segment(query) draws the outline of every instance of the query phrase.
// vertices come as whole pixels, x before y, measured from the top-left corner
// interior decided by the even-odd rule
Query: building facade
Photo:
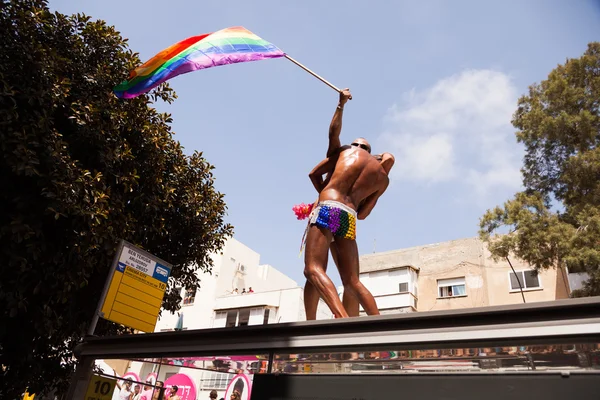
[[[568,298],[571,291],[566,270],[559,268],[546,270],[536,274],[531,267],[524,262],[509,256],[514,272],[507,260],[494,261],[484,242],[477,238],[468,238],[380,253],[363,255],[360,259],[360,279],[374,295],[381,313],[387,313],[444,310],[545,301]]]
[[[180,311],[172,314],[163,310],[155,331],[161,332],[179,329],[186,330],[219,327],[228,327],[285,322],[301,321],[306,319],[303,301],[303,290],[295,281],[268,264],[260,264],[260,255],[232,237],[226,243],[221,253],[211,255],[213,266],[211,273],[199,272],[200,288],[194,292],[179,287],[183,299]],[[332,315],[326,306],[320,304],[318,319],[330,319]]]

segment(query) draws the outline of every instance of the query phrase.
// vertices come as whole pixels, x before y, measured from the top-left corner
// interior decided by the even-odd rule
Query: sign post
[[[121,239],[114,259],[98,307],[88,331],[88,335],[93,335],[99,317],[115,322],[146,333],[154,331],[156,323],[172,267],[169,263]]]

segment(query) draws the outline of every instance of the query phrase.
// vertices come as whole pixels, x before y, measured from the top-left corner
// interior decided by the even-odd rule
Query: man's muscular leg
[[[355,294],[344,289],[342,301],[344,307],[346,311],[350,317],[359,317],[359,303],[358,299]],[[334,240],[330,246],[331,255],[339,272],[340,269],[340,264],[338,252],[339,252],[336,242]],[[358,268],[358,262],[356,266]],[[356,272],[358,275],[358,270]]]
[[[328,260],[328,251],[332,235],[330,231],[314,226],[310,226],[307,234],[305,252],[305,268],[304,272],[305,276],[328,306],[336,318],[349,317],[339,298],[334,284],[325,272]]]
[[[307,280],[304,287],[304,301],[306,317],[307,320],[316,320],[317,311],[319,299],[320,298],[319,294],[317,290],[311,282]]]
[[[304,289],[304,299],[306,318],[308,320],[316,320],[319,297],[319,295],[315,287],[307,279]],[[358,298],[352,293],[344,290],[342,302],[346,311],[350,317],[359,316],[359,305]],[[330,243],[330,253],[339,271],[338,260],[338,251],[335,242]]]
[[[359,255],[356,241],[339,238],[335,240],[339,254],[338,255],[339,262],[338,266],[345,293],[349,291],[356,296],[368,315],[380,315],[375,299],[366,287],[360,282],[359,275]]]

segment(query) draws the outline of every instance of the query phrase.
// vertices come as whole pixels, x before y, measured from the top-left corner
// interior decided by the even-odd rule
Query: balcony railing
[[[265,306],[278,307],[282,296],[287,296],[295,291],[299,293],[303,290],[300,288],[288,289],[262,292],[258,292],[233,295],[227,295],[216,298],[214,307],[215,311],[230,309],[236,309],[248,307],[258,307]]]
[[[389,309],[404,309],[409,308],[416,311],[416,299],[414,295],[408,291],[404,293],[397,293],[393,294],[383,295],[374,296],[376,301],[377,307],[382,311]],[[361,311],[363,310],[361,306]]]

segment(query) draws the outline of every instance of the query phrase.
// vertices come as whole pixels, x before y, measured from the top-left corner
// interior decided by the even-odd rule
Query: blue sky
[[[516,143],[510,120],[518,99],[532,83],[545,79],[550,70],[567,58],[581,56],[588,42],[600,39],[600,1],[510,0],[501,2],[465,1],[227,1],[51,0],[50,8],[65,13],[82,12],[115,26],[144,61],[166,47],[187,37],[239,24],[271,42],[339,87],[350,87],[355,98],[345,108],[342,144],[362,135],[371,141],[374,152],[390,151],[397,156],[390,186],[370,216],[358,225],[358,243],[361,254],[427,244],[477,235],[478,221],[485,210],[503,202],[519,189],[522,150]],[[235,238],[261,254],[261,263],[269,263],[303,284],[303,260],[297,256],[305,222],[296,220],[291,209],[294,204],[312,201],[317,197],[307,174],[326,154],[328,125],[337,103],[337,93],[283,58],[209,69],[177,77],[170,82],[179,97],[173,105],[156,105],[173,116],[175,136],[189,153],[198,149],[215,166],[216,188],[225,194],[229,209],[227,218],[235,227]],[[331,264],[332,278],[339,284],[339,279]]]

